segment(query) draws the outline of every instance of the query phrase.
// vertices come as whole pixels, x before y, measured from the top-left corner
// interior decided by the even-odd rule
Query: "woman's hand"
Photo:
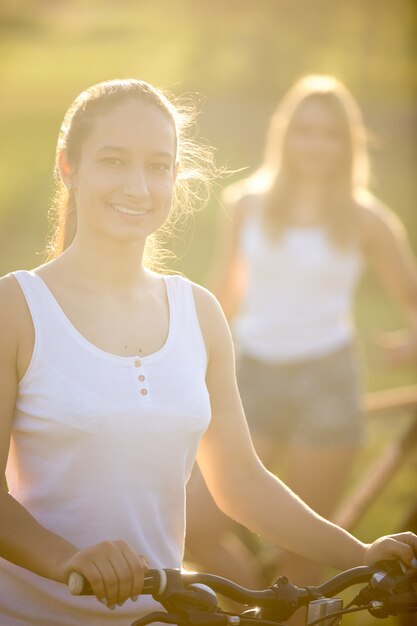
[[[77,572],[83,575],[88,581],[94,593],[98,600],[113,610],[117,604],[121,605],[128,599],[136,600],[142,590],[145,572],[148,568],[146,558],[136,553],[125,541],[105,541],[75,553],[65,565],[65,579],[67,580],[72,572]]]
[[[392,366],[410,365],[417,364],[417,330],[399,330],[379,334],[375,341],[383,350],[387,363]]]
[[[372,543],[366,546],[365,561],[365,565],[372,565],[380,561],[393,559],[397,559],[404,563],[407,567],[417,568],[417,536],[411,532],[400,533],[381,537]]]

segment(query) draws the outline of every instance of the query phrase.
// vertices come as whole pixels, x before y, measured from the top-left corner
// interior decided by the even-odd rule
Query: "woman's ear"
[[[173,172],[173,182],[175,183],[177,178],[179,167],[179,163],[177,160],[174,165]]]
[[[62,181],[69,191],[71,189],[74,182],[74,174],[72,166],[69,164],[65,150],[61,150],[59,154],[58,160],[58,164],[59,174]]]

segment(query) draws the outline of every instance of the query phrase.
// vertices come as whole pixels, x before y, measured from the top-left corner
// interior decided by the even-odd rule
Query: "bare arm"
[[[376,204],[372,207],[362,209],[362,228],[364,235],[363,239],[365,252],[386,291],[401,308],[407,320],[409,327],[409,331],[399,331],[387,334],[382,342],[392,363],[411,362],[417,362],[417,263],[408,241],[406,232],[401,222],[391,211],[381,205]]]
[[[343,568],[394,556],[399,557],[410,563],[415,553],[409,543],[417,550],[417,538],[411,534],[399,539],[387,538],[369,546],[360,542],[346,531],[326,520],[314,512],[277,478],[266,470],[255,453],[243,413],[234,373],[234,357],[229,331],[219,306],[209,294],[196,291],[199,315],[209,352],[207,383],[211,398],[212,422],[201,443],[198,461],[209,488],[218,506],[228,515],[263,537],[292,551],[317,561]]]
[[[3,488],[0,492],[0,553],[2,557],[46,577],[59,581],[63,581],[63,573],[60,569],[59,562],[76,552],[76,548],[64,540],[49,532],[44,528],[15,500]],[[25,303],[14,278],[6,277],[1,280],[0,293],[1,306],[0,311],[0,367],[2,374],[0,378],[0,470],[3,477],[8,455],[14,406],[16,397],[19,373],[25,359],[19,340],[24,335],[26,341],[30,341],[30,321]]]
[[[3,483],[0,493],[0,556],[5,559],[44,577],[60,582],[66,582],[71,571],[79,571],[89,580],[97,597],[106,599],[112,605],[140,592],[143,582],[144,560],[122,541],[105,542],[81,551],[71,543],[40,525],[33,516],[6,491]],[[23,296],[14,278],[7,276],[0,280],[0,476],[4,476],[9,450],[14,410],[19,380],[27,369],[34,344],[34,333],[30,314]]]

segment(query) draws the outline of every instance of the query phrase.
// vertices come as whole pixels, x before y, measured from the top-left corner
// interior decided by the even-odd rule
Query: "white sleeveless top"
[[[277,241],[269,241],[264,233],[259,213],[252,211],[247,216],[242,226],[240,250],[248,269],[247,287],[239,314],[233,324],[234,336],[239,350],[260,360],[271,362],[286,362],[306,359],[326,354],[348,343],[352,339],[353,329],[351,311],[354,292],[362,267],[361,255],[357,249],[342,250],[333,245],[324,229],[319,227],[309,228],[286,228]]]
[[[10,493],[43,525],[81,548],[106,540],[124,539],[138,552],[148,557],[150,568],[180,568],[183,558],[185,487],[194,462],[199,441],[210,420],[210,403],[205,381],[207,361],[204,343],[195,308],[191,283],[180,276],[164,276],[170,308],[170,328],[165,345],[156,353],[143,357],[124,357],[107,353],[87,341],[70,322],[41,278],[34,272],[19,271],[15,273],[29,306],[35,329],[35,346],[30,366],[19,386],[6,476]],[[140,615],[162,607],[146,595],[111,612],[92,597],[73,598],[65,585],[47,580],[0,558],[0,623],[6,625],[101,626],[105,624],[129,624]]]

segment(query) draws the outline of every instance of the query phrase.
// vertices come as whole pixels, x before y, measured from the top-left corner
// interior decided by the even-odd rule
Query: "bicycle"
[[[307,606],[307,626],[336,626],[345,614],[365,610],[375,617],[380,618],[407,613],[417,613],[417,570],[407,570],[397,561],[387,561],[373,567],[361,566],[344,571],[317,586],[296,587],[284,576],[277,578],[271,586],[263,590],[248,590],[220,576],[201,573],[187,573],[172,569],[147,571],[142,594],[150,594],[163,606],[166,612],[153,612],[134,621],[130,626],[144,626],[156,622],[175,624],[179,626],[275,626],[288,619],[300,607]],[[80,574],[73,572],[69,580],[70,592],[76,595],[93,593],[87,582]],[[225,612],[219,605],[217,593],[249,607],[240,613]],[[360,583],[367,583],[344,609],[342,599],[333,597],[342,591]]]

